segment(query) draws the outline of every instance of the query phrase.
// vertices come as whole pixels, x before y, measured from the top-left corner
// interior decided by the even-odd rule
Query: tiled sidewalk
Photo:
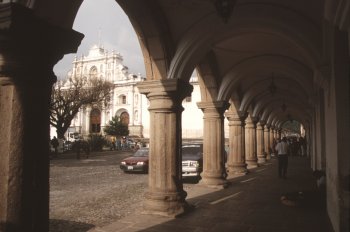
[[[194,210],[176,219],[149,215],[144,215],[138,212],[102,228],[95,228],[90,231],[97,232],[128,232],[132,231],[165,232],[179,231],[184,232],[224,232],[228,231],[239,232],[331,232],[332,231],[323,201],[318,196],[314,178],[313,178],[308,159],[299,157],[290,157],[289,162],[288,179],[281,179],[277,177],[277,161],[273,159],[264,165],[252,170],[248,175],[230,180],[230,185],[227,189],[221,190],[215,190],[197,185],[189,190],[187,200],[191,204],[195,206]],[[311,196],[306,195],[306,201],[300,206],[294,207],[281,204],[280,198],[284,193],[300,191]]]

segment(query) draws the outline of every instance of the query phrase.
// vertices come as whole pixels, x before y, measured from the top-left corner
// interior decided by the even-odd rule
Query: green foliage
[[[99,134],[90,134],[89,137],[89,143],[92,151],[102,151],[103,148],[107,143],[106,139],[101,135]]]
[[[284,128],[285,129],[296,133],[300,133],[300,123],[297,121],[293,120],[289,120],[285,122],[282,126],[282,128]]]
[[[117,116],[111,118],[113,119],[109,121],[108,125],[104,128],[104,132],[108,135],[119,137],[124,136],[128,136],[129,134],[128,126],[122,123],[119,117]]]

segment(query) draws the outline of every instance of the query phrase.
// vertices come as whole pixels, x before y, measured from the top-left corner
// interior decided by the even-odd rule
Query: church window
[[[126,95],[120,95],[119,98],[119,104],[127,104],[127,100]]]
[[[90,133],[100,133],[101,129],[101,113],[99,109],[96,108],[92,110],[90,114]]]
[[[97,71],[98,73],[96,66],[92,66],[90,69],[90,70],[89,74],[90,78],[97,78]]]

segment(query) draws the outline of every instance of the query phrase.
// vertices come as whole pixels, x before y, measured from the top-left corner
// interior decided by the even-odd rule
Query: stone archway
[[[125,111],[120,114],[120,118],[121,122],[125,125],[129,125],[130,120],[130,116],[128,112]]]
[[[210,1],[182,1],[180,5],[175,1],[143,1],[117,0],[128,15],[138,33],[146,64],[148,80],[140,84],[141,93],[146,94],[150,102],[152,132],[150,141],[151,165],[147,207],[153,213],[173,216],[182,213],[185,207],[185,194],[181,185],[181,175],[178,167],[181,123],[181,102],[191,89],[184,81],[190,78],[190,74],[208,52],[214,52],[214,59],[209,61],[214,65],[213,71],[226,81],[220,81],[210,93],[219,92],[214,104],[201,104],[208,117],[218,118],[217,110],[225,99],[244,103],[242,107],[253,112],[266,112],[266,123],[276,135],[280,129],[279,125],[284,115],[264,107],[266,96],[252,82],[252,76],[258,77],[262,74],[256,68],[278,62],[271,60],[265,65],[260,61],[252,65],[242,66],[248,58],[266,54],[276,54],[290,58],[306,65],[311,75],[301,75],[303,84],[308,76],[312,85],[307,89],[308,97],[305,101],[309,105],[303,109],[311,115],[306,120],[314,137],[322,135],[323,131],[316,128],[325,127],[325,141],[313,139],[314,156],[319,148],[327,153],[327,203],[333,207],[328,212],[336,231],[344,231],[349,228],[347,211],[349,206],[341,203],[348,193],[348,188],[344,187],[349,181],[349,147],[347,142],[349,138],[349,107],[344,107],[344,102],[349,102],[349,63],[348,7],[342,7],[345,1],[277,1],[260,1],[256,3],[239,1],[231,18],[226,24],[222,23]],[[45,1],[25,0],[3,7],[4,22],[1,28],[1,70],[0,119],[10,123],[2,124],[0,154],[4,154],[0,167],[7,172],[1,181],[1,198],[7,205],[1,207],[1,220],[32,231],[47,231],[48,205],[48,135],[48,98],[51,85],[55,78],[51,68],[63,54],[73,51],[82,38],[70,30],[77,11],[82,1],[56,0]],[[235,115],[231,118],[236,130],[242,130],[240,118]],[[283,65],[280,74],[294,68]],[[13,5],[20,5],[32,8],[25,10]],[[319,87],[325,90],[323,95],[318,92]],[[291,42],[286,45],[281,38]],[[241,72],[237,72],[237,67],[243,68]],[[250,36],[235,36],[246,33]],[[319,145],[326,143],[325,149]],[[243,78],[236,78],[239,73]],[[254,71],[248,73],[243,70]],[[35,146],[39,142],[41,146]]]

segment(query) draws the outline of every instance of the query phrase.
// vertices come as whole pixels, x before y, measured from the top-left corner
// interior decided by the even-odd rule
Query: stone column
[[[203,111],[204,115],[203,120],[204,120],[203,137],[203,171],[201,175],[202,179],[200,180],[200,184],[210,187],[219,188],[223,188],[227,186],[227,182],[224,177],[226,172],[225,170],[224,151],[224,118],[223,113],[229,106],[227,102],[221,101],[215,102],[201,102],[197,103],[198,107]]]
[[[201,175],[202,178],[199,183],[208,187],[219,188],[224,188],[227,186],[227,182],[225,178],[226,169],[225,171],[224,149],[225,145],[224,127],[224,119],[223,112],[228,108],[229,104],[223,101],[219,101],[215,102],[201,102],[197,103],[198,107],[202,110],[204,115],[203,120],[204,124],[203,131],[203,171]]]
[[[270,134],[269,132],[270,138],[270,142],[271,154],[273,154],[275,149],[274,148],[274,128],[272,127],[270,127]]]
[[[192,85],[182,82],[178,79],[169,79],[167,80],[160,80],[140,82],[137,86],[142,94],[146,94],[150,102],[149,110],[150,114],[150,135],[148,189],[144,206],[145,213],[151,214],[155,214],[172,217],[183,213],[186,209],[187,204],[185,200],[187,194],[183,189],[182,181],[181,150],[182,139],[181,138],[181,114],[183,110],[182,104],[182,100],[192,92]]]
[[[246,120],[245,133],[245,149],[246,161],[248,169],[258,167],[257,160],[256,131],[256,125],[253,120],[251,116],[249,115]]]
[[[278,133],[278,128],[275,128],[274,131],[274,139],[277,140],[279,138]]]
[[[279,140],[280,139],[282,138],[281,135],[282,133],[280,132],[282,132],[280,128],[277,130],[277,135]]]
[[[245,117],[241,117],[231,112],[227,112],[225,115],[229,122],[229,149],[227,163],[227,175],[228,173],[227,179],[231,178],[244,175],[248,173],[247,166],[245,159],[245,127],[244,129],[245,123]]]
[[[35,17],[31,10],[15,4],[0,4],[0,17],[2,21],[0,28],[0,165],[0,231],[5,232],[21,231],[40,232],[47,232],[49,228],[49,114],[50,98],[52,85],[56,78],[52,70],[54,64],[63,57],[64,52],[74,52],[75,50],[65,47],[77,41],[76,34],[50,25]],[[83,38],[79,33],[79,41]]]
[[[256,132],[257,134],[257,154],[258,162],[259,164],[267,162],[266,161],[266,157],[264,145],[264,123],[260,121],[257,124]]]
[[[264,147],[266,156],[266,160],[270,160],[271,158],[270,137],[270,129],[268,125],[265,125],[264,130]]]

